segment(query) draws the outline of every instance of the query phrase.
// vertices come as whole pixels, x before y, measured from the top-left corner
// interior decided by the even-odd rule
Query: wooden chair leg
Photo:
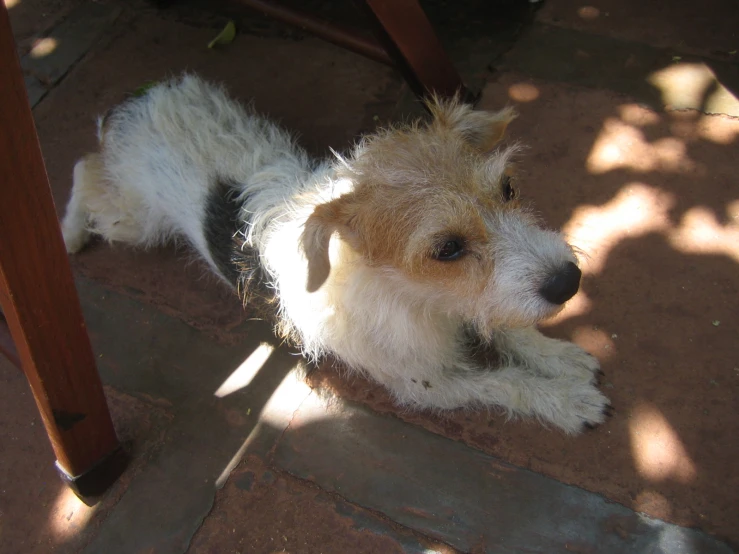
[[[95,496],[103,492],[120,474],[125,466],[125,456],[120,448],[110,416],[87,333],[64,245],[11,31],[7,9],[2,4],[0,14],[0,304],[17,352],[17,356],[30,385],[57,459],[56,465],[63,478],[83,497]]]
[[[432,92],[444,97],[450,97],[458,92],[465,101],[474,101],[474,97],[467,89],[453,64],[443,48],[434,30],[417,0],[356,0],[357,4],[363,7],[369,18],[374,22],[377,37],[394,60],[396,66],[417,96],[423,97]]]

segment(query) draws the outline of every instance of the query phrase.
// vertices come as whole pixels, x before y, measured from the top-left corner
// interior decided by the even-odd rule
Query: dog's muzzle
[[[563,304],[575,295],[578,291],[581,277],[581,271],[573,262],[567,262],[563,269],[549,277],[539,291],[544,299],[553,304],[559,305]]]

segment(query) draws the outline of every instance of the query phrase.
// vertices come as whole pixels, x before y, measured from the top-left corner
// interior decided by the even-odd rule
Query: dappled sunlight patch
[[[46,37],[36,42],[30,52],[31,58],[38,59],[48,56],[56,50],[58,46],[58,41],[52,37]]]
[[[615,345],[611,335],[601,329],[591,326],[579,326],[573,333],[572,338],[574,342],[592,354],[597,356],[599,360],[605,361],[614,356],[616,352]]]
[[[564,320],[579,316],[584,315],[590,312],[592,308],[592,302],[584,291],[580,290],[574,297],[567,302],[564,309],[558,314],[545,322],[545,326],[554,325]]]
[[[88,506],[77,497],[67,486],[61,488],[48,517],[48,525],[52,535],[57,539],[61,541],[66,541],[83,531],[97,509],[98,504],[92,506]]]
[[[667,121],[670,133],[674,136],[687,143],[693,143],[702,140],[725,146],[734,143],[739,135],[739,120],[709,114],[707,115],[694,110],[669,111]],[[636,124],[626,119],[621,117],[630,124]]]
[[[651,144],[655,158],[661,170],[676,171],[687,171],[693,169],[693,164],[685,163],[687,156],[687,150],[684,141],[673,137],[667,137],[658,140]]]
[[[581,6],[577,11],[579,17],[584,20],[588,21],[592,21],[600,17],[601,13],[599,9],[593,6]]]
[[[632,183],[623,187],[613,200],[602,206],[582,206],[577,208],[563,230],[570,242],[588,254],[583,260],[582,269],[584,274],[596,274],[602,271],[610,251],[623,239],[644,235],[651,232],[664,230],[668,225],[668,211],[674,204],[674,197],[668,193],[641,183]]]
[[[688,172],[696,166],[688,157],[684,141],[676,137],[666,137],[650,143],[644,136],[641,130],[630,124],[615,118],[607,118],[600,133],[594,144],[586,162],[586,167],[591,174],[601,174],[620,169],[627,169],[641,173],[657,171],[669,173]]]
[[[729,145],[736,141],[739,137],[739,120],[707,115],[702,115],[695,125],[696,135],[700,138],[721,145]]]
[[[644,490],[638,494],[634,502],[634,510],[638,512],[657,515],[662,518],[668,518],[671,514],[672,510],[669,502],[663,495],[652,490]]]
[[[530,83],[520,82],[522,83],[516,83],[510,86],[508,90],[509,97],[516,102],[523,102],[521,103],[531,102],[539,98],[540,92],[537,87]]]
[[[217,397],[222,398],[231,394],[248,386],[269,358],[274,350],[273,346],[267,343],[261,343],[243,363],[231,373],[231,374],[221,385],[214,394]]]
[[[311,389],[305,382],[298,371],[294,369],[289,371],[271,395],[261,410],[251,410],[248,406],[244,406],[247,417],[253,418],[255,423],[242,445],[234,454],[215,481],[215,487],[220,488],[224,485],[234,468],[238,465],[254,442],[258,440],[263,434],[286,428],[290,423],[293,416],[297,410],[311,393]],[[296,366],[300,363],[296,360]]]
[[[715,75],[704,63],[678,63],[650,74],[647,80],[661,91],[663,104],[672,107],[690,107],[702,105],[704,95],[707,90],[716,80]]]
[[[639,402],[632,412],[628,421],[632,454],[636,468],[641,476],[653,482],[661,482],[669,479],[684,483],[688,483],[695,479],[697,473],[695,465],[689,456],[679,436],[659,409],[649,404]]]
[[[685,213],[677,226],[672,222],[670,213],[677,203],[677,197],[673,194],[640,182],[631,182],[624,185],[612,200],[601,206],[584,205],[577,208],[563,230],[571,243],[588,255],[581,261],[584,274],[596,274],[602,271],[611,250],[622,240],[652,233],[661,233],[676,251],[693,254],[720,254],[739,261],[739,200],[727,206],[728,224],[722,225],[709,209],[697,206]],[[728,145],[739,136],[739,121],[715,116],[708,116],[695,111],[672,112],[665,117],[672,135],[649,142],[641,129],[661,123],[662,118],[652,111],[634,104],[625,104],[618,107],[619,118],[607,118],[586,160],[586,167],[591,174],[599,175],[618,170],[626,170],[638,173],[660,172],[667,174],[689,173],[697,181],[705,177],[710,168],[690,160],[687,146],[699,140],[707,140],[717,144]]]
[[[684,214],[679,227],[667,233],[668,239],[673,248],[681,252],[693,254],[720,254],[730,257],[739,263],[739,218],[737,214],[739,210],[739,201],[734,201],[727,210],[732,220],[726,225],[721,225],[711,211],[702,207],[694,207]]]
[[[581,267],[584,274],[598,274],[603,270],[610,251],[624,239],[638,237],[655,232],[662,233],[673,248],[677,251],[690,254],[717,254],[729,257],[739,262],[739,200],[727,205],[728,224],[724,225],[718,222],[715,215],[707,208],[698,206],[687,211],[677,227],[670,224],[669,213],[675,202],[674,196],[659,189],[639,183],[631,183],[622,188],[613,200],[602,206],[582,206],[576,209],[569,221],[563,228],[570,242],[588,254],[582,258]]]
[[[698,134],[698,125],[701,118],[706,116],[695,110],[681,110],[679,111],[673,111],[669,113],[669,122],[668,120],[669,131],[672,135],[688,143],[695,142],[701,138]]]
[[[636,104],[624,104],[617,107],[621,120],[626,124],[637,127],[643,127],[657,125],[660,121],[660,116],[652,110],[643,106]]]
[[[739,199],[729,203],[726,209],[727,218],[733,221],[735,225],[739,225]]]
[[[675,64],[655,72],[647,78],[648,82],[660,90],[663,102],[668,108],[677,109],[693,108],[710,113],[733,113],[732,107],[739,107],[739,100],[725,87],[721,84],[712,70],[704,63],[683,63]]]

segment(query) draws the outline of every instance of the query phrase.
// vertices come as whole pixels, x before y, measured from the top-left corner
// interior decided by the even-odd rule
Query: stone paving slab
[[[66,19],[52,30],[49,35],[40,40],[21,60],[22,70],[35,80],[30,83],[26,80],[31,106],[35,106],[45,95],[45,88],[57,84],[76,62],[84,56],[97,41],[109,31],[110,27],[123,10],[117,5],[88,2],[75,9]]]
[[[427,535],[442,540],[463,551],[556,553],[561,552],[686,554],[731,553],[729,547],[706,534],[646,517],[595,494],[513,466],[461,444],[406,424],[396,418],[378,415],[354,404],[336,401],[330,407],[313,395],[301,405],[275,452],[275,464],[290,473],[313,482],[325,490],[339,494],[351,502],[383,513],[396,522]]]
[[[739,101],[736,97],[739,92],[739,64],[727,61],[680,55],[678,50],[657,48],[646,44],[625,41],[615,38],[590,34],[540,23],[531,26],[504,59],[504,64],[511,70],[521,72],[536,78],[610,90],[630,95],[639,101],[657,109],[693,109],[707,113],[718,113],[739,117]],[[702,94],[685,94],[685,90],[692,92],[691,80],[702,83]],[[667,93],[663,91],[668,84],[676,91]]]
[[[30,105],[33,108],[46,95],[48,91],[44,85],[35,77],[28,75],[24,75],[24,81]]]
[[[446,545],[419,537],[382,517],[353,505],[310,484],[268,467],[258,457],[251,457],[235,471],[225,487],[219,492],[213,509],[192,541],[188,553],[193,554],[240,552],[252,554],[271,554],[276,552],[338,554],[453,554],[454,550]]]
[[[739,13],[735,0],[717,0],[656,2],[613,0],[552,0],[545,2],[537,14],[537,20],[563,27],[649,44],[660,47],[671,47],[691,52],[737,59],[736,51],[739,46]]]
[[[125,444],[132,458],[123,475],[114,483],[105,496],[92,506],[87,505],[77,498],[62,482],[54,465],[54,456],[36,405],[23,373],[0,356],[0,469],[0,552],[10,554],[78,553],[95,534],[97,528],[104,520],[127,490],[129,485],[144,468],[148,460],[160,447],[163,435],[170,422],[169,413],[162,407],[105,386],[105,393],[119,439]]]
[[[216,492],[244,454],[266,455],[289,422],[291,415],[311,391],[292,371],[300,359],[275,342],[269,325],[259,321],[252,322],[249,339],[236,346],[226,347],[185,324],[158,311],[153,307],[109,291],[82,278],[78,283],[79,294],[102,378],[106,384],[151,404],[162,406],[173,417],[157,451],[147,458],[145,466],[130,484],[126,493],[113,508],[85,550],[89,554],[142,552],[177,553],[186,551],[192,537],[212,507]],[[252,367],[250,380],[233,386],[230,395],[215,394],[257,348],[268,348],[269,354],[261,365]]]
[[[102,377],[107,384],[166,411],[171,419],[155,451],[139,460],[140,469],[98,528],[87,532],[89,542],[83,551],[89,554],[143,552],[167,553],[240,551],[273,553],[280,546],[297,545],[297,552],[393,552],[454,554],[454,550],[436,541],[429,541],[392,522],[291,477],[273,474],[265,463],[299,406],[310,395],[310,389],[295,372],[286,373],[301,360],[294,353],[275,344],[268,324],[253,321],[249,341],[231,348],[217,343],[200,332],[144,304],[107,290],[85,279],[78,280],[78,289]],[[245,367],[253,351],[266,345],[272,350],[247,386],[233,385],[237,367]],[[237,389],[227,396],[214,396],[228,381]]]

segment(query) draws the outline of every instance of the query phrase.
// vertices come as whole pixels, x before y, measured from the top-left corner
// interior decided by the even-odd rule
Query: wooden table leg
[[[87,333],[62,237],[13,39],[7,10],[3,4],[0,8],[0,304],[17,351],[18,358],[30,385],[57,459],[56,465],[63,478],[83,497],[95,496],[103,492],[120,474],[125,466],[125,456],[119,445],[110,416]]]
[[[453,64],[443,48],[434,30],[417,0],[356,0],[357,4],[364,7],[365,11],[375,24],[376,34],[388,53],[394,60],[396,66],[417,96],[424,98],[430,91],[448,98],[458,92],[465,101],[474,101],[474,97],[467,89]]]

